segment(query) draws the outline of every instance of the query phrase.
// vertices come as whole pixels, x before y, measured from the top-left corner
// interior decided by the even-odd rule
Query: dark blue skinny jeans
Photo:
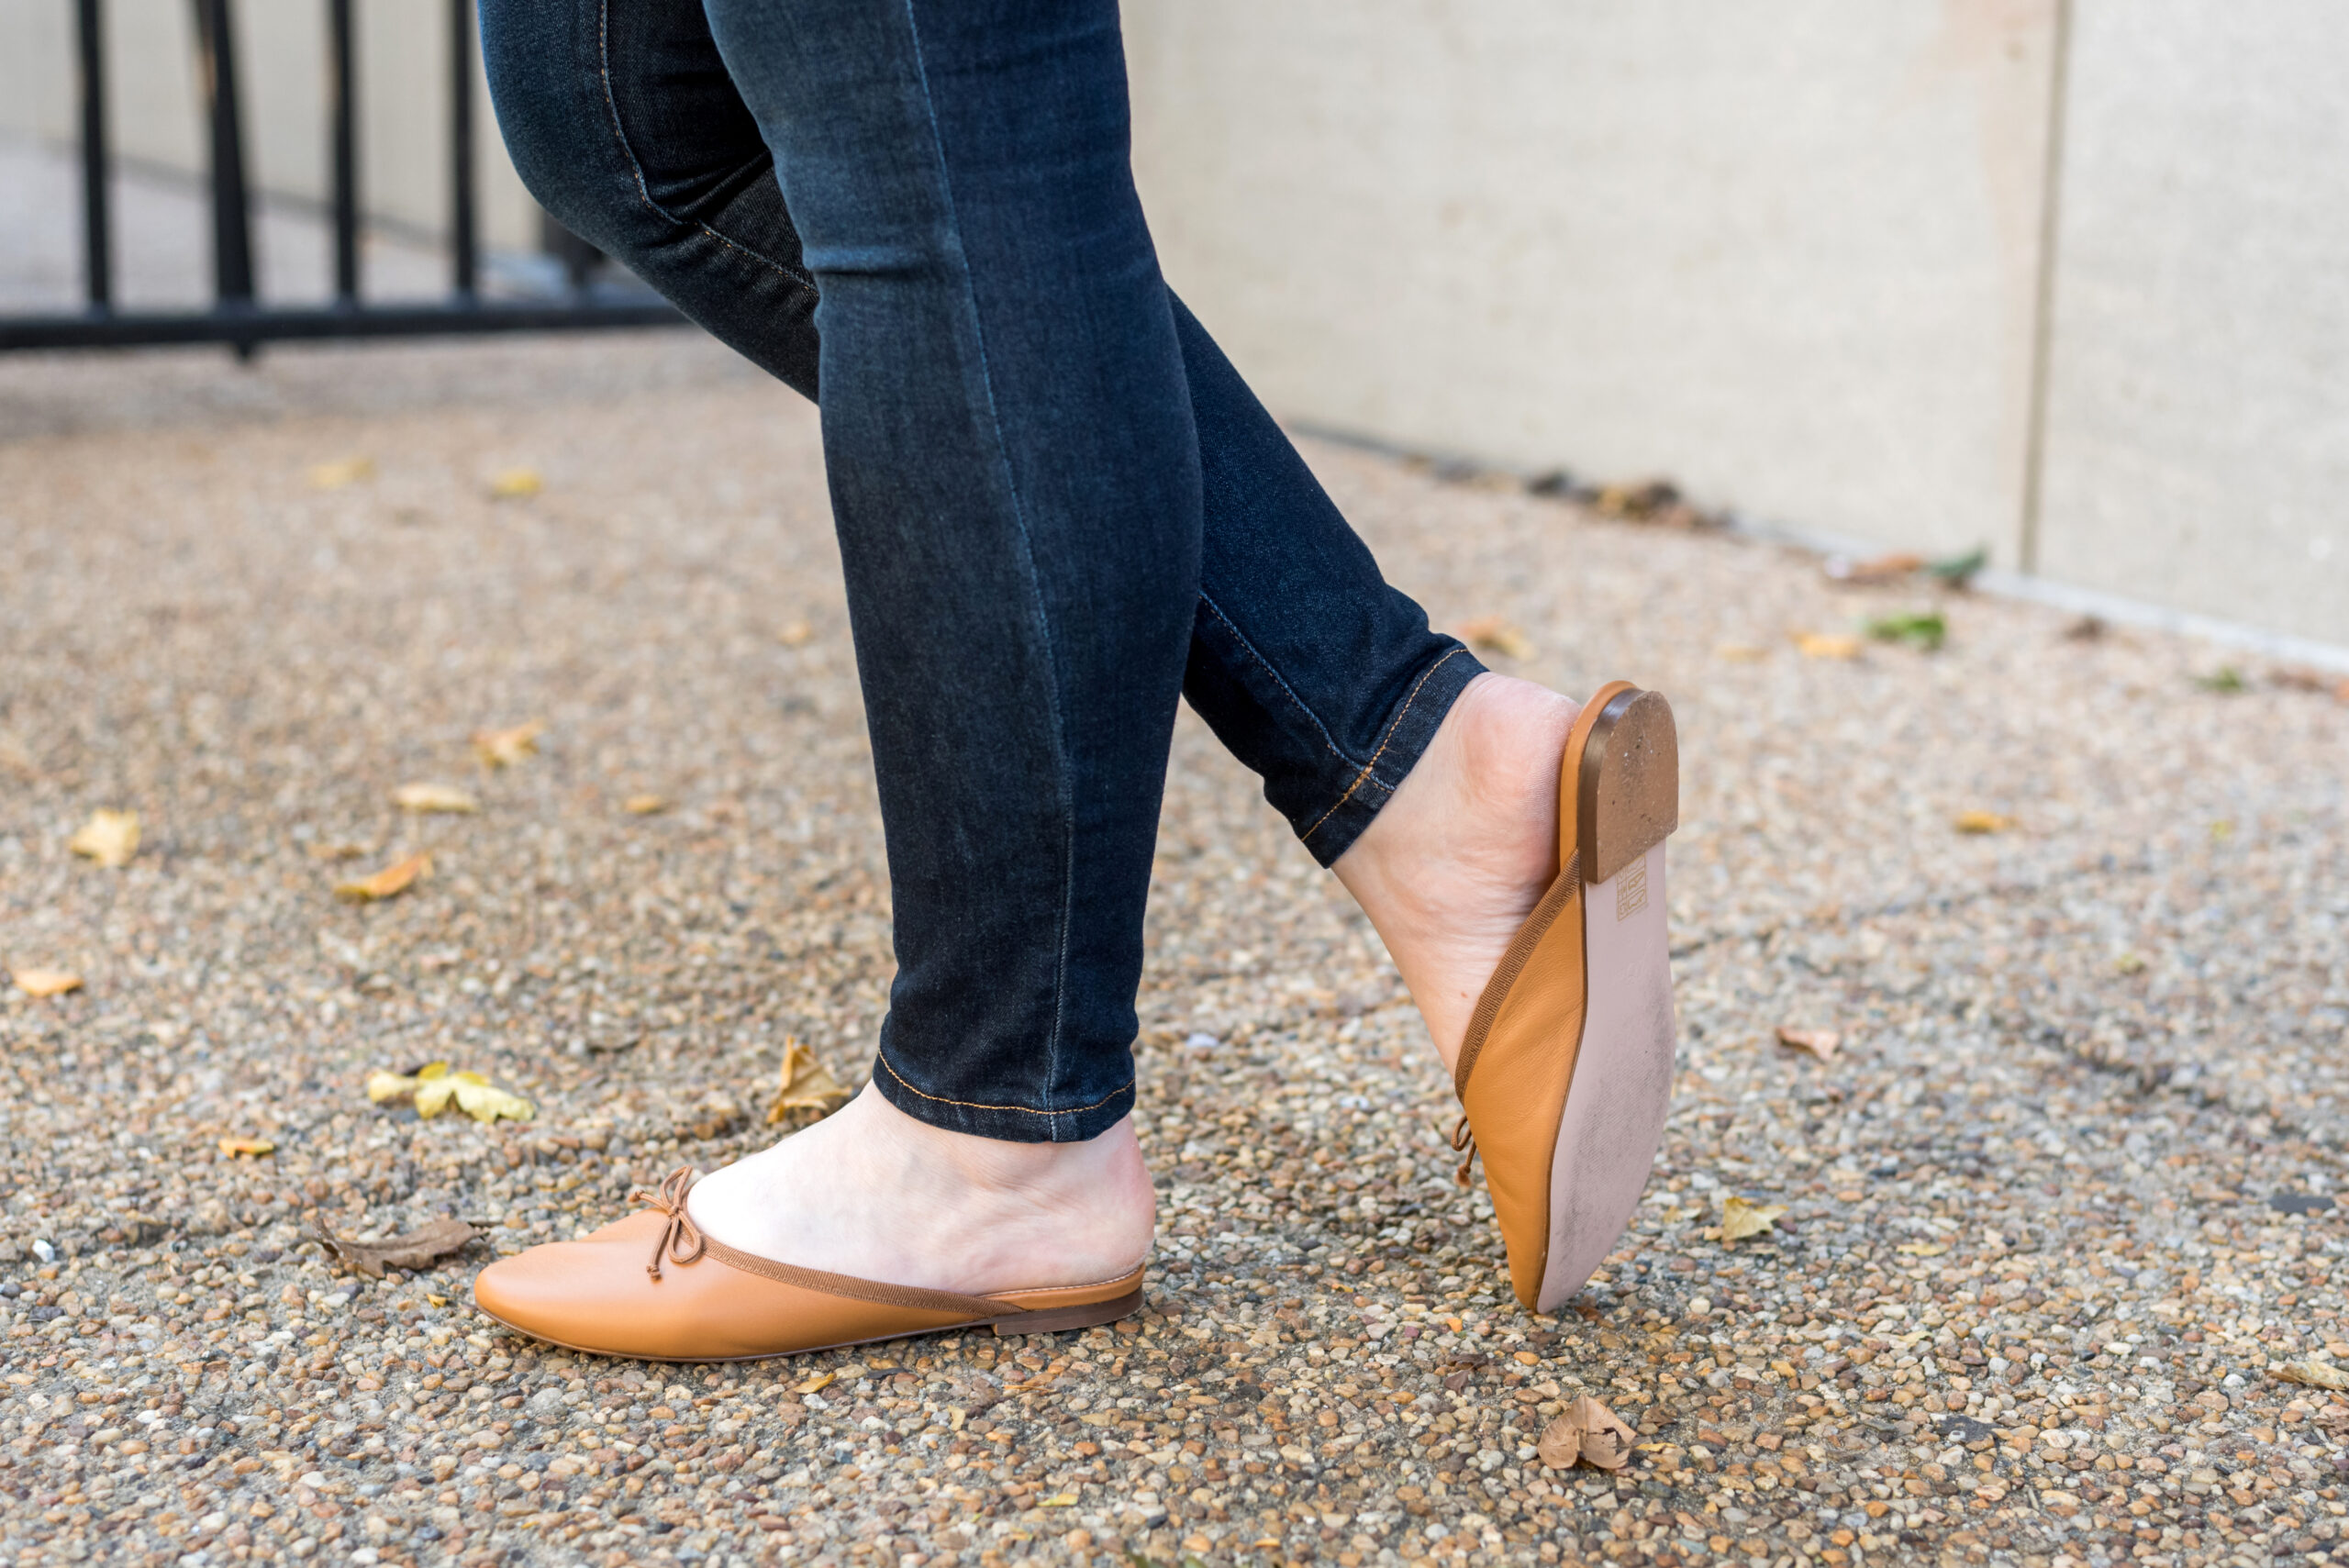
[[[1241,379],[1163,282],[1130,172],[1129,102],[1115,0],[483,0],[484,49],[500,125],[524,181],[557,218],[626,263],[718,338],[818,402],[885,831],[898,966],[874,1076],[892,1103],[928,1123],[1004,1140],[1067,1140],[1094,1137],[1130,1111],[1144,910],[1177,694],[1188,699],[1325,866],[1350,846],[1414,763],[1478,663],[1391,586]]]

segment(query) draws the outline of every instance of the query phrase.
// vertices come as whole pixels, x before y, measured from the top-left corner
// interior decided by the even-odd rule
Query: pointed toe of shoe
[[[576,1349],[626,1356],[658,1352],[642,1331],[651,1328],[645,1297],[651,1282],[645,1266],[658,1225],[635,1225],[624,1221],[579,1240],[541,1244],[491,1263],[475,1277],[473,1294],[476,1307],[506,1325],[540,1339]],[[626,1246],[631,1229],[644,1230],[643,1246]]]

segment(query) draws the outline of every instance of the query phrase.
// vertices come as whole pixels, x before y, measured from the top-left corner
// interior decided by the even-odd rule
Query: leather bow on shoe
[[[645,1202],[663,1214],[666,1221],[654,1248],[646,1271],[652,1279],[661,1279],[663,1257],[679,1265],[691,1264],[703,1255],[707,1242],[687,1213],[686,1197],[696,1173],[692,1166],[679,1168],[669,1174],[655,1192],[639,1188],[629,1194],[629,1202]],[[679,1250],[688,1244],[690,1251]]]

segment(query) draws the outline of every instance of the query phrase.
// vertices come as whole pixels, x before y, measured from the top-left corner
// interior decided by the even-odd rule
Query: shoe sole
[[[780,1359],[897,1340],[990,1329],[999,1337],[1017,1337],[1085,1329],[1115,1322],[1141,1309],[1145,1293],[1139,1287],[1127,1295],[1096,1303],[1010,1314],[999,1318],[974,1320],[915,1333],[884,1334],[791,1350],[735,1356],[651,1356],[588,1347],[552,1338],[518,1326],[476,1305],[475,1310],[501,1326],[535,1341],[607,1359],[670,1364],[727,1364]]]
[[[1586,1001],[1551,1168],[1548,1246],[1535,1307],[1553,1312],[1578,1291],[1614,1248],[1634,1211],[1660,1151],[1673,1083],[1676,1041],[1665,912],[1665,837],[1677,826],[1677,750],[1670,706],[1655,693],[1631,691],[1609,700],[1584,745],[1577,806],[1582,868],[1591,875],[1582,891]]]

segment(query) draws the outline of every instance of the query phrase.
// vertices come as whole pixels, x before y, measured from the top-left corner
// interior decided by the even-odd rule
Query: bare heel
[[[990,1324],[997,1336],[1010,1337],[1084,1329],[1110,1323],[1131,1314],[1141,1307],[1144,1294],[1139,1286],[1125,1296],[1094,1303],[1019,1313]]]
[[[1670,706],[1662,694],[1633,688],[1617,694],[1601,710],[1581,756],[1578,809],[1583,878],[1589,886],[1609,882],[1677,828],[1677,733]]]

